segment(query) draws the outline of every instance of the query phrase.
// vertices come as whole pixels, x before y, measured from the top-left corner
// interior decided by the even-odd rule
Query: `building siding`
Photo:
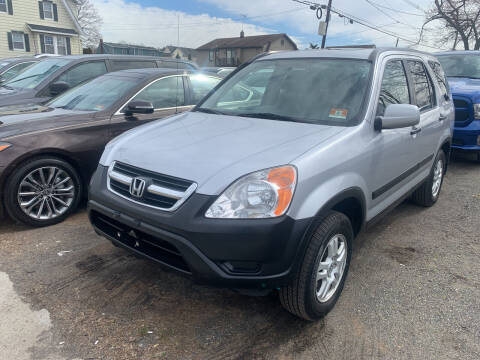
[[[40,18],[38,0],[12,0],[13,15],[9,15],[8,13],[0,12],[0,58],[35,55],[41,53],[40,46],[40,42],[38,33],[32,33],[27,26],[28,23],[33,24],[54,27],[72,29],[78,32],[73,21],[64,6],[63,1],[57,0],[52,1],[57,5],[58,17],[58,21]],[[13,31],[20,31],[29,35],[30,41],[30,52],[18,50],[9,50],[8,43],[7,33]],[[70,36],[71,54],[82,54],[82,49],[79,36]],[[72,10],[75,8],[69,0],[68,3]]]

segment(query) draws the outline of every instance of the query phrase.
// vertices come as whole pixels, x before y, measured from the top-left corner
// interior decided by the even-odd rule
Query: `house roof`
[[[104,46],[107,46],[121,48],[130,48],[145,49],[159,51],[157,48],[148,46],[139,45],[135,45],[122,43],[104,42]]]
[[[219,38],[209,42],[197,48],[197,50],[207,50],[221,48],[255,48],[262,47],[280,38],[285,38],[292,43],[295,49],[297,49],[296,44],[284,32],[279,34],[260,35],[252,36],[239,37],[227,38]]]
[[[59,34],[72,35],[78,35],[78,32],[72,29],[63,28],[40,25],[32,24],[27,24],[31,31],[36,32],[42,32]]]

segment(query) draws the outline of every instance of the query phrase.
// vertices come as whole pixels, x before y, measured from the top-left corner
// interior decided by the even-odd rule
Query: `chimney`
[[[243,29],[240,33],[240,38],[244,38],[245,37]]]

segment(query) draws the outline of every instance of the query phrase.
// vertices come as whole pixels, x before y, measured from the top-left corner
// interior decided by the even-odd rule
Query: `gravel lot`
[[[134,257],[94,234],[83,210],[63,223],[49,228],[31,229],[3,220],[0,228],[0,359],[11,359],[316,359],[480,359],[480,164],[464,159],[456,159],[451,165],[438,203],[433,208],[423,209],[406,202],[357,240],[350,271],[343,294],[333,312],[317,323],[306,323],[290,315],[281,308],[276,294],[254,298],[243,296],[229,290],[200,286],[181,276],[163,271],[150,262]]]

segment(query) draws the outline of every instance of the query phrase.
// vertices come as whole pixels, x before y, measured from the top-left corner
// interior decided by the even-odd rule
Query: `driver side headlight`
[[[281,216],[286,212],[292,200],[297,180],[297,172],[295,167],[291,166],[284,166],[264,170],[249,174],[237,180],[224,191],[210,207],[204,215],[208,218],[224,218],[235,219],[258,218],[269,218]]]

